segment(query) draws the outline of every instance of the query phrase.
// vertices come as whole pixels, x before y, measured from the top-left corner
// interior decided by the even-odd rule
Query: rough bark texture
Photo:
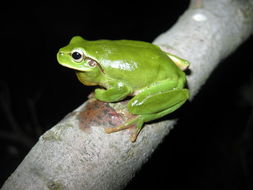
[[[68,117],[59,123],[43,135],[15,171],[8,179],[2,187],[3,190],[42,189],[73,189],[77,190],[86,189],[122,189],[151,154],[161,141],[169,132],[175,121],[163,121],[150,125],[146,125],[135,143],[129,142],[129,133],[127,130],[111,134],[105,134],[102,125],[97,122],[90,122],[86,130],[81,130],[79,126],[80,118],[80,110],[87,110],[87,104],[83,104]],[[217,64],[224,58],[230,54],[245,40],[251,35],[253,24],[253,1],[241,0],[205,0],[201,1],[192,1],[191,5],[187,11],[183,14],[175,25],[167,32],[159,36],[154,43],[192,62],[190,67],[191,73],[188,77],[188,84],[192,97],[195,95]],[[92,112],[85,112],[83,117],[87,114],[95,114]],[[114,113],[107,117],[115,117]]]

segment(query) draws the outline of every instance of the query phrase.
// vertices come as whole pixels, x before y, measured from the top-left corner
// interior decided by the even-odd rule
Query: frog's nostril
[[[59,55],[62,56],[65,54],[63,52],[59,52]]]

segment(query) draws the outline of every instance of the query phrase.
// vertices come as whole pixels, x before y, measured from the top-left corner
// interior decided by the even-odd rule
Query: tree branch
[[[96,118],[103,116],[103,119],[109,123],[121,121],[122,117],[117,114],[121,108],[116,107],[124,103],[112,104],[100,104],[96,101],[90,101],[77,109],[69,116],[45,133],[39,140],[16,170],[5,183],[2,189],[66,189],[119,189],[125,186],[135,173],[149,157],[157,146],[168,133],[175,123],[175,120],[158,122],[151,125],[146,125],[135,143],[131,143],[129,139],[129,131],[123,131],[111,134],[105,134],[103,128],[107,124]],[[191,63],[190,69],[191,73],[188,77],[188,84],[192,98],[204,83],[210,74],[219,62],[234,51],[237,47],[251,35],[253,26],[253,1],[241,0],[236,1],[228,0],[197,0],[191,2],[189,9],[183,14],[175,25],[167,32],[159,36],[154,43],[169,51],[190,61]],[[89,116],[94,118],[90,122],[84,119]]]

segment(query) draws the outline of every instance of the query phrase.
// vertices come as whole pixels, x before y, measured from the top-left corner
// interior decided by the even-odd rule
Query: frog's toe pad
[[[130,138],[131,142],[135,142],[137,138],[138,134],[139,133],[132,133]]]

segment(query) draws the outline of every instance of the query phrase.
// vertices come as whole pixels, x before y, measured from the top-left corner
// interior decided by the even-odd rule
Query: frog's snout
[[[60,51],[56,54],[60,54],[58,55],[63,56],[65,54],[61,51]]]
[[[61,62],[65,56],[65,53],[63,51],[59,50],[57,54],[57,59],[60,64]]]
[[[57,54],[57,58],[64,57],[66,54],[66,52],[65,52],[60,49]]]

